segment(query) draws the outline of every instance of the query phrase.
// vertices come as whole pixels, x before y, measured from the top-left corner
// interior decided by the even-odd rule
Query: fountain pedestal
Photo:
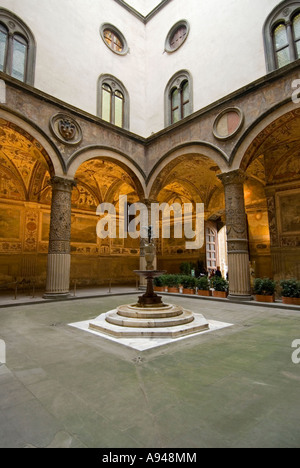
[[[143,271],[133,271],[138,275],[146,278],[147,282],[147,286],[146,293],[139,297],[138,304],[141,307],[155,307],[155,306],[159,307],[163,306],[162,297],[157,295],[154,291],[153,282],[154,278],[163,275],[166,271],[148,270]]]
[[[118,338],[176,338],[209,330],[209,324],[203,315],[194,313],[180,306],[164,304],[161,297],[154,292],[153,283],[154,278],[162,275],[165,271],[149,270],[144,271],[135,271],[136,274],[146,277],[147,281],[147,289],[145,294],[140,296],[137,304],[119,306],[118,308],[100,316],[89,324],[90,329]]]

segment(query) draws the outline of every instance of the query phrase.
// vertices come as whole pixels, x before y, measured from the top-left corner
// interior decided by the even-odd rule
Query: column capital
[[[154,199],[146,198],[147,199],[142,199],[141,202],[142,203],[149,209],[151,208],[151,204],[159,203],[158,201]]]
[[[73,179],[69,179],[58,176],[54,176],[50,179],[49,184],[52,188],[54,190],[64,191],[71,192],[73,188],[77,186],[77,181]]]
[[[225,187],[226,186],[236,184],[244,184],[245,182],[248,178],[247,174],[241,169],[236,170],[225,173],[223,173],[217,176],[221,181]]]

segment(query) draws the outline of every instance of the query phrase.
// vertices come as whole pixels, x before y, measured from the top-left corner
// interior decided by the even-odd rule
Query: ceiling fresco
[[[194,203],[204,203],[207,215],[217,211],[224,210],[224,190],[221,182],[216,176],[221,173],[219,168],[210,158],[200,155],[187,155],[177,159],[165,167],[158,177],[154,187],[154,192],[158,193],[157,198],[159,202],[181,201],[181,203],[193,202]]]
[[[127,195],[129,202],[137,201],[138,198],[134,181],[126,171],[116,164],[108,160],[100,159],[92,159],[82,164],[78,170],[75,177],[77,181],[77,187],[73,190],[72,205],[82,209],[93,210],[101,203],[106,202],[117,204],[120,195]]]
[[[261,132],[248,149],[242,164],[243,169],[247,169],[247,172],[262,180],[265,184],[271,185],[300,179],[300,113],[298,109],[285,115],[278,119]],[[265,176],[263,176],[263,167],[265,172]]]

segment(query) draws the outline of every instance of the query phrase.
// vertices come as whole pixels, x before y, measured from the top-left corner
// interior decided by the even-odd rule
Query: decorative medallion
[[[213,129],[213,133],[216,138],[220,140],[226,140],[231,138],[235,136],[240,130],[242,126],[244,121],[244,117],[242,111],[237,108],[228,108],[221,112],[216,119],[214,125]]]
[[[81,128],[77,122],[70,116],[66,114],[59,113],[52,117],[50,121],[50,128],[54,135],[62,142],[66,144],[72,145],[76,145],[80,143],[82,139],[82,132]]]

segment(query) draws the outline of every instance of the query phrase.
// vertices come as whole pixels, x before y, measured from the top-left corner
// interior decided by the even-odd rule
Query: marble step
[[[105,313],[100,316],[89,323],[89,328],[92,330],[97,331],[116,338],[149,338],[153,339],[166,338],[177,338],[204,332],[209,330],[210,327],[208,322],[202,314],[194,314],[194,320],[191,322],[186,324],[174,326],[157,328],[145,328],[125,327],[112,324],[106,321]]]
[[[106,322],[122,327],[137,328],[160,328],[177,326],[186,324],[194,321],[194,316],[192,312],[186,310],[182,310],[182,313],[178,316],[172,317],[145,319],[139,318],[135,318],[120,316],[118,312],[113,312],[106,315]]]
[[[170,318],[179,316],[183,314],[183,308],[178,306],[166,304],[163,307],[143,308],[132,305],[124,305],[117,308],[119,315],[123,317],[145,319],[151,319]]]

